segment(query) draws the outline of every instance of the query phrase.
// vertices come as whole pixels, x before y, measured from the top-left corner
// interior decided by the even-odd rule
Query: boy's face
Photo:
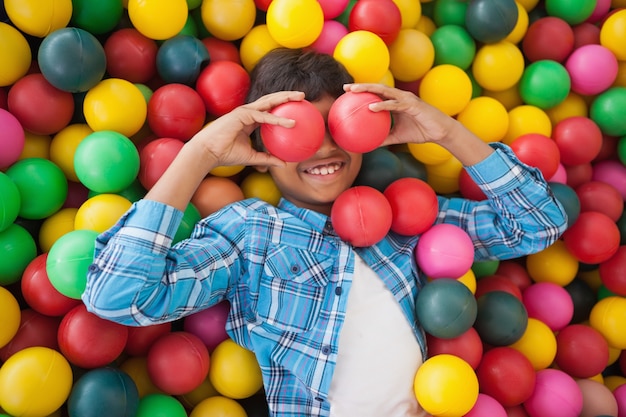
[[[313,157],[301,162],[289,162],[283,167],[270,167],[269,171],[276,185],[281,192],[283,197],[297,206],[314,210],[329,215],[332,204],[338,196],[352,185],[361,168],[362,154],[349,152],[338,147],[331,137],[327,128],[323,144]],[[329,110],[335,99],[329,96],[324,96],[323,98],[313,103],[321,113],[327,122]]]

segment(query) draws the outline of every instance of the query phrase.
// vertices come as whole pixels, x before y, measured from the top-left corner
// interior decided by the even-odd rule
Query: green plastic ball
[[[194,205],[190,203],[184,212],[182,221],[173,239],[173,245],[187,238],[189,238],[197,222],[201,220],[202,216],[198,210]]]
[[[562,205],[568,217],[568,227],[572,225],[575,222],[579,215],[581,210],[581,203],[577,193],[573,188],[563,183],[551,182],[549,185],[555,197]]]
[[[561,63],[551,60],[540,60],[532,63],[527,66],[523,73],[519,83],[519,89],[520,95],[524,102],[529,105],[533,105],[542,109],[549,109],[563,102],[569,95],[571,88],[571,80],[567,70]]]
[[[92,133],[84,138],[76,149],[74,157],[75,172],[80,182],[89,189],[99,193],[117,193],[129,187],[137,178],[140,160],[137,148],[129,138],[116,131],[103,130]]]
[[[465,27],[465,17],[468,5],[467,0],[438,0],[434,2],[433,9],[433,20],[437,27],[439,27],[450,24],[457,25]]]
[[[473,0],[468,2],[468,5],[465,18],[467,30],[473,38],[482,43],[494,43],[503,40],[512,32],[516,25],[518,20],[518,8],[515,0]]]
[[[597,95],[591,104],[589,110],[589,116],[600,128],[603,133],[609,136],[621,137],[626,135],[626,87],[613,87]]]
[[[103,367],[89,370],[78,379],[73,386],[67,401],[68,414],[72,417],[87,417],[134,416],[137,410],[140,398],[137,386],[133,379],[125,372],[113,367]]]
[[[51,161],[43,158],[27,158],[16,162],[6,171],[6,175],[15,183],[20,195],[20,207],[18,215],[24,219],[37,220],[46,218],[58,211],[63,205],[68,195],[68,182],[61,168]]]
[[[521,300],[508,292],[496,290],[485,293],[477,298],[477,316],[474,326],[482,341],[487,344],[494,346],[506,346],[514,343],[522,337],[526,329],[528,322],[528,314],[526,309]]]
[[[119,0],[100,0],[96,1],[90,0],[72,0],[72,16],[70,22],[72,26],[78,27],[87,31],[94,35],[104,34],[113,30],[121,19],[124,11],[123,3]]]
[[[477,315],[477,303],[473,294],[466,285],[456,279],[446,278],[438,278],[429,282],[422,288],[417,297],[415,306],[417,318],[426,332],[438,338],[447,339],[455,338],[466,332],[473,325]]]
[[[395,152],[395,155],[400,159],[401,163],[401,171],[400,178],[408,177],[420,179],[427,182],[427,173],[425,164],[419,161],[409,152],[400,151],[402,152]]]
[[[15,183],[4,173],[0,171],[0,232],[8,228],[16,219],[19,213],[21,203],[21,199],[19,191]]]
[[[456,25],[449,24],[437,28],[432,34],[430,38],[433,44],[435,51],[435,56],[434,65],[449,64],[454,65],[465,70],[470,67],[474,59],[476,52],[476,42],[464,27]]]
[[[398,156],[387,148],[382,147],[363,154],[362,167],[355,181],[355,185],[366,185],[374,188],[379,191],[383,192],[387,186],[397,179],[401,178],[402,167],[402,163]]]
[[[68,232],[56,240],[50,249],[46,261],[46,270],[50,282],[56,290],[67,297],[79,300],[86,287],[86,279],[88,270],[93,261],[95,246],[95,241],[98,234],[96,231],[85,229],[79,229]]]
[[[138,410],[134,417],[187,417],[187,413],[181,402],[173,396],[157,393],[152,393],[140,398]]]
[[[471,267],[472,271],[477,279],[491,275],[496,274],[500,262],[497,260],[493,260],[489,261],[474,261]]]
[[[582,23],[592,15],[596,6],[596,0],[545,0],[545,9],[548,15],[557,17],[562,19],[571,25],[576,25]]]
[[[33,237],[24,227],[16,224],[12,224],[4,230],[0,232],[0,286],[5,286],[19,281],[24,271],[28,265],[37,255],[37,246]]]

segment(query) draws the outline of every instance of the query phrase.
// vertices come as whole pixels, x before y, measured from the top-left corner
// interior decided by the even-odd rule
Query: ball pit
[[[474,397],[474,377],[452,359],[429,362],[444,377],[422,374],[416,395],[428,411],[452,415],[535,416],[550,414],[587,416],[618,415],[617,406],[626,407],[625,370],[614,362],[626,346],[623,331],[625,285],[622,278],[626,167],[618,142],[626,136],[625,2],[621,0],[420,1],[318,1],[214,0],[84,1],[54,0],[43,5],[36,1],[6,0],[0,36],[0,290],[12,297],[2,301],[0,364],[0,415],[90,417],[114,411],[92,405],[105,398],[126,411],[137,407],[136,417],[187,417],[263,415],[263,407],[244,398],[261,387],[255,361],[248,356],[246,369],[233,370],[235,359],[222,358],[222,373],[212,376],[224,393],[217,392],[207,376],[194,391],[180,395],[163,394],[148,375],[146,357],[156,340],[182,327],[201,338],[210,351],[227,338],[223,325],[228,309],[223,305],[180,323],[131,329],[124,348],[101,342],[101,361],[88,362],[90,352],[80,351],[86,332],[70,333],[64,323],[63,351],[51,341],[62,320],[75,314],[96,235],[153,185],[179,149],[206,122],[243,102],[251,69],[264,54],[282,44],[299,45],[336,56],[358,81],[378,82],[410,89],[454,115],[483,140],[521,146],[523,135],[540,135],[554,144],[526,147],[529,164],[539,165],[568,214],[568,233],[549,249],[522,259],[500,262],[495,275],[467,272],[458,278],[479,298],[499,289],[521,294],[529,319],[518,340],[506,346],[491,346],[504,342],[496,324],[485,324],[485,316],[461,335],[447,339],[426,335],[431,359],[445,354],[463,360],[476,372],[480,393]],[[456,193],[482,200],[456,161],[441,147],[426,145],[380,148],[366,155],[358,181],[382,191],[395,180],[416,177],[429,186],[428,203],[434,194]],[[254,196],[276,204],[280,196],[269,176],[235,166],[212,172],[186,211],[175,242],[189,235],[197,220],[231,201]],[[125,137],[88,152],[77,148],[91,134],[113,131]],[[106,375],[121,377],[125,385],[95,383],[86,391],[83,378]],[[460,70],[440,78],[450,89],[435,88],[431,78],[445,64]],[[459,393],[452,378],[461,376],[472,389]],[[425,233],[433,224],[422,218],[424,231],[407,233]],[[372,13],[372,6],[389,8],[386,13]],[[133,383],[141,394],[133,406]],[[507,12],[498,19],[484,18],[498,12]],[[543,374],[558,367],[561,374]],[[108,84],[115,84],[116,89],[100,90]],[[566,75],[572,82],[566,95]],[[34,385],[42,395],[30,395]],[[442,392],[450,400],[436,401]],[[427,318],[443,319],[443,312]],[[522,376],[511,386],[512,375]],[[237,382],[224,379],[239,374]],[[214,313],[215,323],[204,322]]]

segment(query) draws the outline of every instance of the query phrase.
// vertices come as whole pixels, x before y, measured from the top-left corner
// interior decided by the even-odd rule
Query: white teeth
[[[341,166],[341,164],[337,163],[333,163],[335,164],[331,164],[322,166],[316,166],[306,171],[309,173],[315,175],[328,175],[332,174],[338,170]]]

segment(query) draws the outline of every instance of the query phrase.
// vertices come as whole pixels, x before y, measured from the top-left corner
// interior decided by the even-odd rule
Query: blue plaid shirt
[[[190,238],[171,246],[182,217],[181,211],[157,202],[142,200],[135,203],[116,225],[97,238],[94,263],[90,268],[83,300],[89,310],[100,316],[126,325],[137,326],[175,320],[227,299],[232,303],[226,329],[233,340],[255,353],[263,374],[265,393],[273,416],[326,416],[329,412],[327,396],[335,367],[339,334],[344,321],[347,300],[353,278],[355,253],[362,257],[381,278],[399,303],[425,355],[426,347],[424,334],[416,320],[414,311],[416,295],[426,279],[417,268],[414,251],[418,238],[391,234],[371,247],[355,248],[341,241],[334,232],[328,217],[316,212],[299,208],[284,200],[276,207],[256,199],[249,199],[228,206],[199,222]],[[465,229],[475,242],[476,260],[515,258],[542,250],[553,243],[566,228],[566,215],[537,169],[522,165],[506,145],[494,144],[497,151],[480,163],[467,169],[489,198],[480,202],[440,197],[438,223],[452,223]]]

